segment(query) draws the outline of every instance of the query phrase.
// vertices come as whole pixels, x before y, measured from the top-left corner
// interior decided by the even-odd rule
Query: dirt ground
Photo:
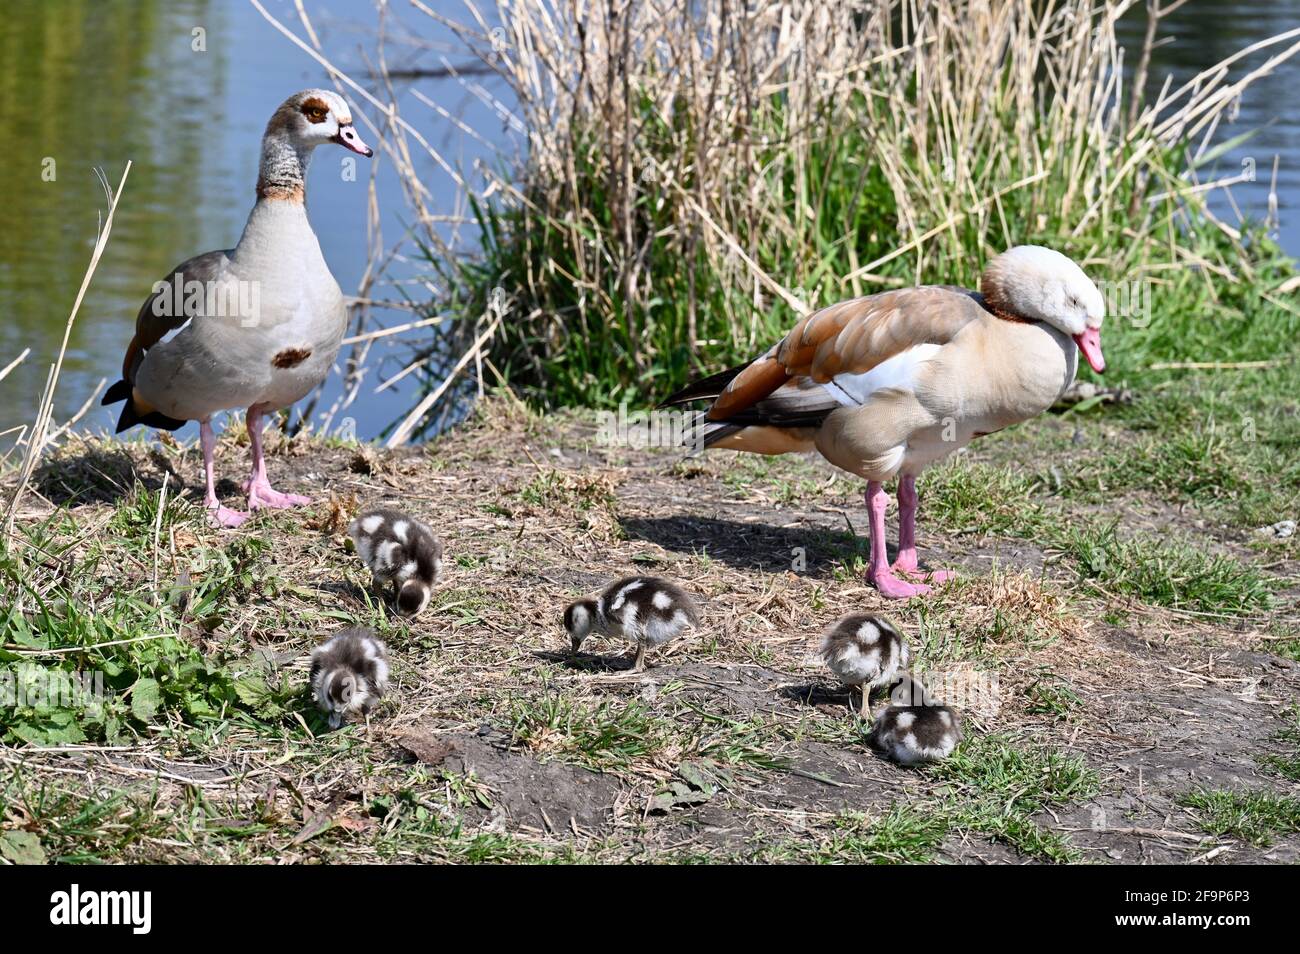
[[[288,716],[251,715],[223,731],[193,731],[165,709],[128,744],[1,749],[8,781],[4,826],[36,833],[52,856],[148,860],[306,861],[427,860],[1118,862],[1296,862],[1300,836],[1284,827],[1258,839],[1212,826],[1205,810],[1185,802],[1192,791],[1257,792],[1292,800],[1300,786],[1264,766],[1268,755],[1293,756],[1300,667],[1275,649],[1278,615],[1294,604],[1294,590],[1281,585],[1280,609],[1227,616],[1158,605],[1082,583],[1070,556],[1052,541],[959,530],[927,515],[927,478],[921,479],[921,561],[961,573],[930,599],[890,604],[861,582],[866,530],[860,483],[814,458],[766,460],[721,453],[685,460],[673,450],[602,446],[593,423],[565,415],[542,420],[499,400],[475,422],[423,448],[391,453],[312,441],[279,442],[269,466],[276,484],[322,501],[300,512],[263,515],[234,532],[208,529],[197,507],[179,517],[162,540],[162,575],[201,574],[195,555],[239,535],[270,541],[254,572],[279,581],[276,598],[250,598],[228,609],[218,627],[183,630],[207,653],[266,660],[280,685],[301,687],[311,646],[344,623],[372,624],[389,643],[395,683],[371,722],[328,734],[303,691]],[[950,765],[902,769],[874,755],[843,691],[813,654],[821,631],[843,613],[882,610],[909,636],[918,671],[959,671],[996,680],[997,696],[963,712],[967,739]],[[35,524],[63,505],[90,539],[102,535],[124,494],[158,494],[165,474],[199,500],[201,474],[195,448],[72,444],[44,473],[21,518]],[[596,639],[572,658],[560,622],[565,604],[631,572],[667,576],[701,596],[702,625],[632,674],[623,647]],[[444,536],[447,572],[428,611],[408,623],[375,598],[342,530],[359,505],[406,507]],[[1208,547],[1260,565],[1283,582],[1296,576],[1294,553],[1251,549],[1248,538],[1165,502],[1137,497],[1115,503],[1123,530],[1198,534]],[[83,807],[125,789],[102,825],[82,835],[35,796],[48,784]],[[220,472],[234,478],[246,468],[246,447],[221,442]],[[967,456],[1013,468],[1017,445],[994,443]],[[121,563],[127,586],[152,587],[148,560]],[[1094,513],[1065,501],[1052,510],[1064,524]],[[130,840],[105,834],[109,823],[138,828]]]

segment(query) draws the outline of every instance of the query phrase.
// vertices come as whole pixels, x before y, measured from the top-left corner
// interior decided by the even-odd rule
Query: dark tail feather
[[[657,406],[661,408],[684,404],[702,400],[711,400],[717,398],[731,381],[748,366],[749,363],[719,372],[691,383],[668,397]]]
[[[127,401],[124,406],[115,431],[119,433],[137,424],[141,424],[161,430],[175,431],[186,425],[187,421],[172,418],[157,411],[152,411],[143,415],[138,414],[131,401]]]
[[[127,380],[121,379],[108,388],[101,401],[101,405],[106,406],[125,400],[115,431],[119,433],[137,424],[142,424],[162,430],[176,430],[184,426],[188,421],[175,419],[155,410],[143,415],[139,414],[133,403],[133,387]]]
[[[127,380],[122,379],[109,387],[105,393],[101,401],[101,405],[105,406],[125,400],[130,400],[132,393],[132,386]]]
[[[744,428],[730,422],[716,422],[707,420],[705,413],[698,413],[683,432],[683,446],[688,449],[688,456],[693,456],[705,450],[718,441]]]

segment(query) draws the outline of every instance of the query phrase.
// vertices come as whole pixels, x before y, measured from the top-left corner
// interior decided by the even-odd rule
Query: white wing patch
[[[610,605],[611,610],[616,611],[621,608],[627,598],[628,594],[642,586],[645,581],[637,580],[628,584],[618,591]]]
[[[864,404],[873,393],[886,388],[913,390],[918,364],[933,358],[943,347],[937,344],[928,343],[912,347],[886,360],[866,373],[837,375],[821,386],[841,404],[847,406],[858,406]]]

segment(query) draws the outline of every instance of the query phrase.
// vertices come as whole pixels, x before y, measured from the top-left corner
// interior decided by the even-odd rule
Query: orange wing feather
[[[804,317],[775,347],[736,376],[708,410],[708,419],[721,422],[767,397],[794,377],[806,377],[823,384],[842,373],[865,373],[886,360],[918,344],[946,344],[966,323],[986,312],[972,292],[947,287],[925,286],[897,290],[835,304]]]

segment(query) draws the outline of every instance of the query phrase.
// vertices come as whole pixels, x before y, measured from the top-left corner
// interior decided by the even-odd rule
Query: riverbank
[[[675,451],[604,446],[589,415],[535,416],[504,396],[483,403],[473,421],[423,448],[394,452],[310,439],[275,442],[271,470],[281,485],[322,501],[300,512],[264,514],[233,533],[206,527],[195,447],[74,438],[43,465],[2,566],[5,591],[21,598],[4,620],[3,666],[104,672],[109,696],[98,716],[72,707],[8,711],[0,757],[0,850],[57,860],[166,861],[576,860],[1286,862],[1300,858],[1300,628],[1296,627],[1297,543],[1253,532],[1259,514],[1295,503],[1287,470],[1249,493],[1217,476],[1222,450],[1179,451],[1203,431],[1195,400],[1159,400],[1052,416],[989,438],[922,480],[922,561],[959,570],[960,580],[929,601],[887,604],[860,582],[866,543],[860,484],[813,458],[760,459],[723,453],[683,461]],[[846,611],[885,610],[911,638],[917,668],[995,681],[998,695],[967,710],[967,740],[951,760],[930,770],[904,770],[873,757],[843,693],[811,655],[821,629]],[[668,575],[704,598],[702,627],[632,676],[617,645],[569,658],[559,619],[565,604],[623,573]],[[448,572],[427,612],[408,624],[375,600],[342,532],[357,506],[384,501],[409,508],[445,535]],[[369,723],[329,734],[305,692],[309,651],[327,632],[347,623],[374,626],[391,647],[395,685]],[[219,474],[240,476],[248,460],[238,432],[220,442]],[[1181,428],[1158,426],[1163,413],[1183,416]]]

